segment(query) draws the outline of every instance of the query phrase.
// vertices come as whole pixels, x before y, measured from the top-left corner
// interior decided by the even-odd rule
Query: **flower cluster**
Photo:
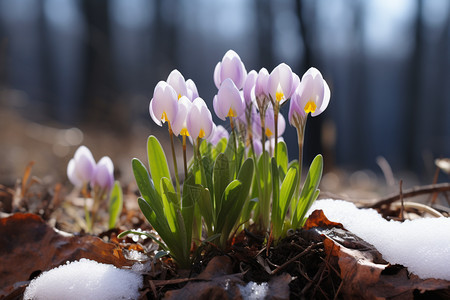
[[[91,209],[91,215],[85,207],[87,229],[92,231],[92,227],[96,213],[101,202],[110,197],[110,211],[110,222],[109,227],[113,227],[116,219],[121,210],[122,202],[122,193],[119,185],[114,183],[114,166],[112,160],[107,156],[103,157],[96,163],[90,150],[85,146],[80,146],[76,151],[73,158],[69,161],[67,169],[67,175],[71,183],[82,190],[82,194],[85,199],[90,198],[88,187],[92,190],[93,205]],[[114,185],[113,196],[109,196]]]
[[[104,198],[112,188],[114,183],[114,166],[112,161],[107,155],[101,158],[98,163],[96,163],[90,150],[85,146],[80,146],[76,151],[73,158],[69,162],[67,169],[67,175],[72,184],[75,186],[86,189],[89,183],[93,190],[97,190],[102,193]]]
[[[303,224],[306,211],[318,195],[318,186],[322,173],[322,156],[318,155],[313,161],[302,187],[300,186],[304,132],[308,115],[317,116],[325,110],[330,100],[330,90],[318,69],[311,68],[300,78],[287,64],[281,63],[270,72],[264,68],[247,72],[244,64],[236,52],[229,50],[214,69],[214,82],[218,90],[211,103],[217,118],[229,121],[230,133],[221,125],[214,125],[210,109],[200,96],[193,80],[186,80],[178,70],[171,71],[166,81],[161,81],[156,85],[149,107],[151,118],[160,126],[167,122],[170,136],[176,188],[173,186],[165,155],[158,140],[151,135],[147,141],[149,170],[137,159],[133,159],[133,169],[142,197],[138,200],[141,210],[164,242],[159,244],[182,266],[188,266],[191,241],[197,243],[205,238],[216,243],[221,247],[226,246],[231,234],[248,222],[254,222],[261,233],[271,231],[269,236],[277,239],[285,235],[288,229],[297,228]],[[288,162],[287,149],[282,137],[286,126],[286,120],[280,112],[281,107],[289,102],[288,122],[297,129],[299,148],[299,161]],[[175,152],[174,136],[182,136],[184,172],[184,181],[181,189]],[[186,141],[188,136],[194,147],[194,159],[189,161],[186,156]],[[201,232],[207,232],[206,238]]]

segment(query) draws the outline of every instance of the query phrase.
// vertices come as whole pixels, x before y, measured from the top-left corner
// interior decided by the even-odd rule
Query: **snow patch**
[[[267,283],[265,282],[259,284],[255,282],[250,281],[247,285],[244,286],[238,285],[241,295],[244,300],[254,300],[265,299],[266,296],[269,288]]]
[[[384,259],[393,264],[400,264],[408,268],[408,270],[423,279],[432,278],[450,280],[450,218],[423,218],[401,222],[395,221],[387,221],[373,209],[360,209],[350,202],[339,200],[318,200],[312,206],[307,215],[320,208],[329,220],[340,223],[347,229],[374,246],[382,254]]]
[[[141,275],[132,272],[128,270],[119,269],[112,265],[99,263],[88,259],[81,259],[78,261],[70,262],[45,272],[35,279],[31,281],[24,294],[24,299],[65,299],[69,300],[76,299],[137,299],[139,296],[139,290],[143,285],[143,280]]]

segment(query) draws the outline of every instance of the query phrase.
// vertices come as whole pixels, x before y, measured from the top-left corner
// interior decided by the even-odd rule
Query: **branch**
[[[443,183],[439,184],[434,184],[416,187],[410,189],[403,192],[401,196],[399,193],[389,195],[389,196],[376,200],[374,204],[367,207],[371,208],[380,208],[381,206],[389,204],[398,200],[402,197],[407,198],[425,194],[428,194],[438,192],[445,192],[450,191],[450,183]]]

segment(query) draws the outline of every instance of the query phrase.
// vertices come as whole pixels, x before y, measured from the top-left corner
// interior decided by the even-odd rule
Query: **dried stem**
[[[434,184],[416,187],[408,190],[402,193],[402,198],[407,198],[425,194],[433,193],[438,192],[445,192],[450,191],[450,183],[442,183],[440,184]],[[367,207],[374,208],[379,208],[384,205],[387,205],[400,199],[400,194],[395,194],[376,200],[375,203]]]

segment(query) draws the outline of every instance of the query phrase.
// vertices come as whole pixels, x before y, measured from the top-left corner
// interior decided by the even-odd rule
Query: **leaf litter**
[[[406,299],[427,295],[436,299],[449,297],[449,281],[435,278],[422,279],[401,264],[390,264],[376,248],[349,231],[350,227],[342,225],[340,219],[330,218],[336,222],[329,221],[323,212],[318,210],[312,213],[304,228],[293,233],[278,243],[269,245],[269,250],[262,242],[265,238],[246,230],[239,233],[226,251],[220,251],[213,245],[207,243],[194,252],[194,263],[191,270],[179,270],[167,256],[155,260],[157,245],[149,239],[136,242],[131,238],[117,239],[119,228],[92,235],[85,234],[75,223],[74,210],[62,209],[63,197],[66,192],[61,185],[54,188],[43,187],[36,178],[31,181],[27,171],[27,183],[16,190],[1,186],[1,205],[4,212],[0,221],[0,275],[2,279],[0,287],[0,299],[21,299],[28,284],[42,273],[72,261],[87,259],[129,270],[134,264],[134,271],[144,276],[143,286],[140,290],[139,299],[175,298],[192,294],[197,299],[241,299],[245,296],[249,299],[257,299],[256,290],[263,294],[265,299],[328,299],[385,298],[402,297]],[[121,228],[139,228],[146,231],[151,230],[137,210],[125,208],[120,221]],[[70,234],[57,229],[57,227],[76,233]]]

